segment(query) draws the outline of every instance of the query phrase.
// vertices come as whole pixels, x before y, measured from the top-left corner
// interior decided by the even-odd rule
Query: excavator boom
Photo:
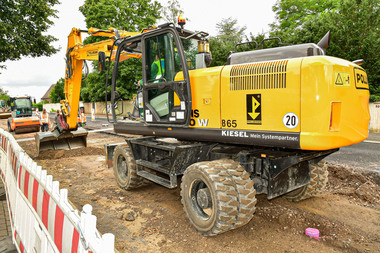
[[[102,30],[95,28],[91,28],[84,30],[73,28],[68,37],[68,43],[66,56],[65,84],[64,89],[65,99],[60,101],[62,114],[56,120],[56,128],[51,132],[38,133],[35,137],[38,155],[41,150],[56,149],[71,149],[75,148],[86,147],[87,143],[87,131],[82,128],[78,128],[77,120],[78,114],[82,76],[82,69],[85,60],[98,60],[99,52],[104,52],[105,56],[112,61],[116,60],[113,52],[116,52],[117,46],[113,43],[118,39],[124,37],[136,36],[147,30],[140,32],[135,32],[119,31],[113,28],[106,30]],[[87,33],[93,36],[109,37],[110,39],[99,42],[83,45],[81,33]],[[125,60],[129,58],[141,58],[141,54],[132,53],[124,56],[121,60]]]

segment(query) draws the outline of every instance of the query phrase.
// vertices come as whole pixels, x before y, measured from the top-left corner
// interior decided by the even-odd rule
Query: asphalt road
[[[326,160],[331,162],[335,162],[341,164],[345,164],[351,167],[358,167],[378,171],[380,172],[380,133],[370,133],[369,137],[363,142],[354,145],[341,148],[339,151],[327,157]]]

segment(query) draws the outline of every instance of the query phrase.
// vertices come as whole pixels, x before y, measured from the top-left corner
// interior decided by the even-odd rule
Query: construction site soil
[[[19,143],[24,150],[56,180],[60,181],[60,187],[69,189],[69,200],[80,210],[87,202],[93,206],[93,212],[97,217],[97,228],[102,233],[113,233],[116,238],[115,246],[119,252],[343,252],[380,252],[380,173],[357,168],[352,168],[336,164],[329,164],[329,182],[326,190],[321,195],[298,203],[290,202],[281,197],[268,201],[265,195],[258,195],[257,209],[253,219],[246,226],[212,237],[203,237],[188,222],[180,200],[180,189],[167,189],[153,183],[132,191],[126,191],[119,188],[114,180],[113,171],[106,166],[104,144],[124,142],[124,138],[103,133],[89,133],[88,138],[88,147],[69,151],[64,150],[46,151],[37,156],[34,141],[24,141]],[[309,227],[317,228],[321,232],[319,240],[305,236],[305,229]],[[33,137],[35,133],[15,135],[16,139]],[[5,128],[5,120],[1,120],[1,127]]]

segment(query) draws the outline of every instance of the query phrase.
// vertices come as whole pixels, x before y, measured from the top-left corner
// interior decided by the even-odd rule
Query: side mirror
[[[105,68],[106,64],[105,62],[106,60],[106,56],[104,52],[102,51],[101,50],[98,54],[98,69],[101,71],[105,70],[106,66]]]

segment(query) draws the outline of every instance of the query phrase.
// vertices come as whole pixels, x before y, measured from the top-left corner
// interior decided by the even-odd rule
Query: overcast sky
[[[55,7],[58,11],[58,19],[54,19],[54,25],[49,29],[49,33],[59,40],[53,44],[62,49],[56,54],[49,57],[39,57],[37,58],[25,57],[18,61],[9,61],[5,62],[7,69],[0,69],[0,87],[8,91],[11,96],[28,95],[35,97],[39,101],[51,84],[56,83],[60,78],[64,77],[64,71],[65,65],[64,60],[67,43],[67,37],[73,27],[82,28],[86,28],[83,15],[79,12],[78,8],[84,3],[84,0],[61,0],[61,4]],[[216,35],[216,25],[224,18],[232,17],[237,19],[240,27],[247,26],[246,32],[255,34],[268,31],[270,23],[274,22],[274,14],[271,8],[277,0],[236,0],[232,1],[222,0],[179,0],[181,7],[186,17],[190,20],[185,27],[190,30],[199,30],[207,32],[211,35]],[[158,0],[164,5],[168,1]]]

